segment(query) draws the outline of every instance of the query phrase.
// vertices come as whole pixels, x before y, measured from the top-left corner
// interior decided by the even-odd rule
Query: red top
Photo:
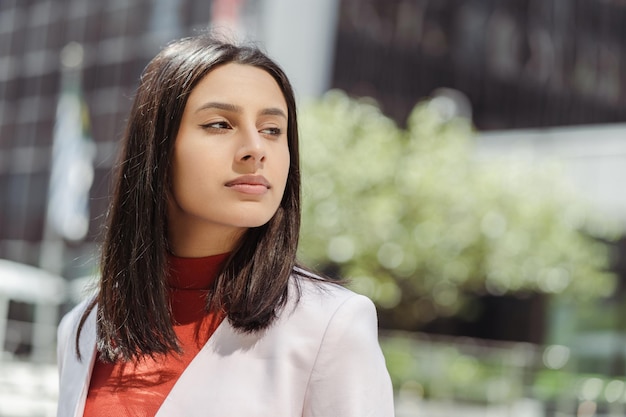
[[[107,364],[96,359],[91,380],[84,413],[85,417],[107,417],[114,416],[153,417],[186,367],[205,344],[223,319],[222,314],[206,313],[205,304],[207,292],[228,255],[223,254],[202,258],[181,258],[170,256],[170,299],[174,324],[174,329],[183,352],[180,356],[174,353],[155,359],[147,357],[139,362]]]

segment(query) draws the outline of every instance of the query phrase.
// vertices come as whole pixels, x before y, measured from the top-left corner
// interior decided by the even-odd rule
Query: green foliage
[[[444,400],[466,401],[476,403],[505,403],[524,396],[524,378],[518,363],[516,367],[506,361],[516,353],[492,347],[456,345],[449,342],[443,343],[418,337],[414,334],[388,334],[381,338],[381,344],[394,387],[398,391],[404,391],[406,387],[413,388],[415,396],[437,400]]]
[[[424,333],[384,332],[381,343],[395,390],[401,394],[406,392],[415,397],[427,399],[489,404],[509,404],[524,398],[532,398],[562,408],[584,401],[592,401],[605,406],[611,403],[626,404],[624,377],[585,372],[576,369],[580,356],[571,357],[569,349],[554,345],[542,347],[521,343],[486,343],[468,339],[433,339]]]
[[[416,106],[408,119],[406,128],[400,128],[371,102],[351,99],[341,92],[333,91],[301,108],[301,150],[303,170],[303,223],[300,256],[306,263],[321,270],[337,270],[341,276],[351,279],[354,289],[371,297],[381,309],[393,315],[394,327],[415,328],[437,317],[458,314],[476,294],[517,294],[532,292],[569,295],[584,298],[607,296],[614,291],[615,277],[606,271],[609,262],[607,246],[596,238],[610,238],[607,224],[590,217],[586,207],[567,185],[557,167],[524,165],[504,161],[478,162],[473,154],[473,128],[468,122],[458,119],[446,120],[425,101]]]

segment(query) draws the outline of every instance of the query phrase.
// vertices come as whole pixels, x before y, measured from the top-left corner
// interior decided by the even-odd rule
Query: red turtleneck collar
[[[131,416],[154,416],[182,373],[220,324],[223,318],[222,313],[206,312],[206,296],[229,254],[221,254],[199,258],[181,258],[169,254],[169,292],[174,330],[183,351],[181,355],[172,353],[163,357],[151,358],[147,357],[137,363],[126,364],[122,363],[108,364],[99,361],[95,363],[88,394],[84,415],[86,417]]]
[[[182,258],[172,255],[168,256],[170,273],[169,282],[170,289],[169,294],[173,320],[175,325],[183,325],[200,320],[206,313],[206,298],[211,287],[229,254],[217,255],[199,258]]]
[[[171,254],[168,256],[169,268],[169,284],[173,289],[188,290],[205,290],[210,288],[227,258],[229,253],[197,258],[188,258],[178,257]]]

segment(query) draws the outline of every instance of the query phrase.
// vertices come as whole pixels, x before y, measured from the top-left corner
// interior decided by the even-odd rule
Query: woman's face
[[[188,98],[174,146],[171,164],[171,195],[168,212],[168,232],[171,248],[175,255],[190,257],[207,256],[232,250],[237,240],[248,228],[260,226],[268,222],[275,213],[282,199],[289,171],[290,160],[287,136],[288,110],[284,97],[276,81],[264,70],[248,65],[229,63],[214,69],[199,82]]]

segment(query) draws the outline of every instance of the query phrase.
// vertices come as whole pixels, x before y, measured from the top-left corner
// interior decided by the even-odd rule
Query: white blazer
[[[236,331],[225,319],[180,377],[158,411],[157,417],[369,417],[394,417],[392,385],[377,338],[377,318],[374,304],[366,297],[329,283],[316,283],[300,278],[292,278],[299,280],[302,291],[300,301],[296,304],[294,291],[281,315],[270,328],[258,334],[246,334]],[[83,302],[66,315],[59,326],[58,339],[58,364],[61,379],[57,417],[82,417],[95,358],[95,308],[86,322],[79,343],[83,361],[77,361],[74,343],[78,321],[88,302]]]

